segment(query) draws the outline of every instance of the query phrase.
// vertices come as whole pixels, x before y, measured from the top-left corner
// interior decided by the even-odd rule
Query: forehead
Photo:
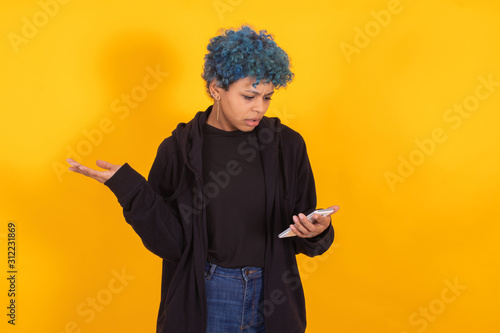
[[[231,84],[230,89],[233,88],[239,90],[248,90],[255,91],[261,93],[269,93],[273,91],[274,91],[274,84],[271,82],[267,82],[266,84],[265,80],[261,80],[254,88],[254,84],[256,83],[256,78],[252,77],[246,77],[238,80]]]

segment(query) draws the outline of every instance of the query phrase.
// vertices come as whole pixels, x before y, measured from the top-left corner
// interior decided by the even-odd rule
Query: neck
[[[237,129],[235,127],[234,129],[231,125],[224,121],[225,119],[221,110],[220,112],[217,120],[217,108],[215,104],[214,104],[210,113],[207,119],[206,123],[218,129],[225,131],[233,131]]]
[[[218,120],[217,119],[217,113],[216,106],[215,103],[212,107],[212,111],[210,113],[206,121],[206,123],[212,126],[217,128],[222,129]],[[219,118],[220,120],[220,116],[219,114]]]

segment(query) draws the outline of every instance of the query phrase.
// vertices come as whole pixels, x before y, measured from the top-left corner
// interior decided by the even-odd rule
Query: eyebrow
[[[243,90],[246,92],[252,93],[256,95],[260,95],[261,94],[257,91],[253,90]],[[269,93],[264,96],[268,96],[274,94],[275,91],[274,90]]]

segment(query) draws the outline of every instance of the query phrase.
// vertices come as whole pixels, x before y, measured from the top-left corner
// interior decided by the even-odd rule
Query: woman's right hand
[[[67,161],[71,166],[69,170],[86,176],[94,179],[102,183],[106,182],[109,179],[120,169],[122,165],[115,165],[105,161],[99,160],[96,161],[97,166],[105,170],[103,171],[95,170],[82,165],[74,160],[68,157]]]

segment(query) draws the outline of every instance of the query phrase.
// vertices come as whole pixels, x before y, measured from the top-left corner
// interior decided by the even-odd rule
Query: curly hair
[[[257,78],[254,84],[254,88],[262,80],[273,83],[276,89],[284,87],[292,81],[294,75],[290,70],[290,65],[287,53],[278,46],[274,40],[272,35],[268,34],[266,30],[263,30],[258,33],[248,26],[243,26],[238,30],[226,30],[221,34],[211,39],[207,47],[208,52],[205,56],[204,68],[202,76],[206,83],[207,92],[210,94],[209,87],[211,81],[215,79],[218,83],[219,87],[228,90],[231,84],[242,78],[249,77]]]

